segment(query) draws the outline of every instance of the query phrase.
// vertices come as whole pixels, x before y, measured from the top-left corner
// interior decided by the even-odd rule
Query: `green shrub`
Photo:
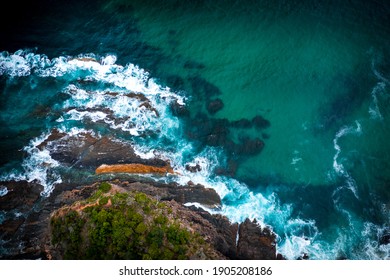
[[[112,187],[111,184],[110,184],[107,182],[103,182],[99,185],[98,190],[99,190],[103,192],[104,193],[106,193],[110,191]]]
[[[101,197],[103,191],[108,188],[100,186],[98,191],[92,196],[99,202],[97,206],[93,201],[88,200],[91,205],[83,210],[80,214],[73,210],[68,211],[65,215],[57,216],[50,221],[52,232],[52,243],[62,248],[64,258],[69,259],[185,259],[189,257],[189,252],[205,243],[202,238],[191,233],[186,229],[182,228],[179,223],[168,217],[169,208],[144,194],[139,192],[119,193],[112,195]],[[110,198],[112,203],[109,207],[105,206]],[[101,193],[98,197],[96,193]]]
[[[99,205],[106,205],[108,203],[109,199],[109,197],[102,197],[99,201]]]

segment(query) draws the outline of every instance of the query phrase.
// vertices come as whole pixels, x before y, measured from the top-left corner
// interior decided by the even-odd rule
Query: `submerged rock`
[[[207,109],[210,114],[214,114],[219,111],[224,107],[223,101],[219,98],[218,98],[211,100],[207,105]]]
[[[245,155],[255,155],[261,152],[264,147],[264,142],[259,138],[253,138],[255,139],[247,138],[243,138],[238,146],[236,150],[238,154]]]
[[[263,116],[257,115],[252,120],[252,124],[258,129],[265,129],[269,127],[270,126],[270,122],[262,117]]]
[[[203,98],[205,100],[210,100],[210,98],[216,96],[221,95],[221,90],[216,86],[205,79],[198,75],[191,77],[188,79],[193,91],[193,96],[195,96],[199,98]]]
[[[242,128],[246,129],[251,128],[253,124],[250,120],[244,118],[234,121],[230,122],[230,126],[236,128]]]
[[[184,117],[188,117],[190,114],[190,112],[188,108],[184,105],[179,104],[177,101],[174,101],[170,103],[170,108],[172,112],[175,116]]]

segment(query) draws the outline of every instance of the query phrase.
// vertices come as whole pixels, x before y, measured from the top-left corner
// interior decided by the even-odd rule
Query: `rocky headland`
[[[148,198],[164,204],[173,214],[172,220],[179,223],[181,227],[197,233],[212,247],[208,249],[208,254],[191,255],[195,259],[284,259],[281,255],[277,254],[275,244],[275,236],[269,228],[260,228],[256,221],[247,220],[241,224],[231,223],[225,216],[212,214],[202,209],[193,206],[189,207],[184,206],[185,203],[195,201],[207,207],[220,207],[220,199],[214,190],[206,188],[200,185],[193,185],[181,186],[174,184],[167,184],[148,182],[114,180],[108,184],[115,186],[116,191],[127,193],[134,192],[146,194]],[[98,190],[100,183],[93,184],[69,189],[65,185],[57,186],[51,195],[46,198],[40,195],[42,189],[40,185],[23,181],[18,182],[1,182],[7,187],[9,192],[6,196],[0,197],[1,208],[6,214],[1,226],[1,259],[63,259],[60,248],[52,244],[52,233],[50,222],[53,215],[62,209],[66,209],[88,199]]]
[[[89,223],[88,216],[79,209],[98,207],[96,211],[117,211],[115,201],[117,193],[126,194],[127,203],[131,204],[138,216],[145,217],[138,222],[144,224],[137,230],[133,230],[138,234],[151,234],[153,212],[166,217],[164,226],[159,225],[160,242],[168,250],[166,255],[156,254],[146,242],[147,238],[142,235],[139,240],[145,247],[136,247],[139,252],[131,255],[115,254],[107,255],[106,258],[176,258],[199,259],[284,259],[276,250],[276,235],[268,228],[261,228],[257,222],[248,219],[241,223],[231,223],[225,216],[214,214],[194,206],[185,206],[186,203],[196,202],[208,209],[218,209],[221,205],[221,199],[213,189],[189,182],[185,186],[174,183],[166,183],[139,176],[146,173],[161,176],[175,176],[169,162],[157,157],[145,159],[136,154],[132,146],[109,137],[100,137],[86,132],[70,135],[54,129],[47,138],[36,146],[37,150],[45,150],[65,169],[77,169],[77,174],[63,172],[61,183],[57,184],[48,196],[41,195],[44,187],[36,181],[5,181],[0,184],[8,192],[0,197],[0,259],[24,259],[105,258],[101,255],[66,254],[69,243],[59,240],[59,235],[55,235],[54,218],[63,218],[71,211],[78,209],[84,223]],[[172,236],[167,233],[161,233],[160,229],[172,229],[175,225],[178,232],[184,231],[180,244],[175,246],[168,242]],[[146,209],[130,203],[141,195],[150,204]],[[110,186],[110,191],[106,194],[98,193],[103,183]],[[191,172],[198,172],[201,167],[187,166]],[[88,229],[83,227],[81,237],[86,238]],[[74,225],[60,230],[74,232]],[[150,205],[161,205],[159,210]],[[112,237],[108,236],[104,242],[109,242]],[[95,244],[91,238],[87,239],[90,244]],[[199,242],[194,242],[194,235]],[[133,239],[129,233],[128,240]],[[105,197],[98,197],[96,193]]]

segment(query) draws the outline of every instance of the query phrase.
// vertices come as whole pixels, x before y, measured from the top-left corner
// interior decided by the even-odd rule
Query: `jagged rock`
[[[193,165],[187,164],[185,167],[187,171],[189,171],[193,173],[194,173],[198,172],[202,170],[200,165],[198,164]]]
[[[146,102],[149,103],[150,101],[144,94],[140,93],[131,92],[126,94],[124,94],[128,97],[132,98],[137,99],[142,102]]]
[[[236,223],[232,224],[226,217],[218,214],[212,215],[204,210],[194,207],[190,208],[196,212],[204,219],[205,219],[213,226],[214,230],[213,234],[211,236],[211,242],[214,244],[215,248],[230,259],[237,259],[237,250],[236,241],[238,229],[238,224]]]
[[[390,244],[390,228],[389,228],[380,236],[379,243],[381,245],[385,245]]]
[[[87,132],[74,135],[69,135],[54,129],[47,139],[38,146],[39,149],[47,149],[50,153],[51,157],[66,166],[71,166],[77,168],[83,168],[95,170],[99,166],[103,164],[118,164],[135,163],[151,165],[152,166],[163,167],[167,165],[166,161],[158,158],[144,159],[135,154],[134,150],[131,145],[106,136],[102,137],[98,137]]]
[[[282,256],[276,254],[276,242],[275,244],[276,237],[274,233],[272,233],[270,229],[266,228],[262,228],[258,225],[256,220],[252,221],[247,219],[242,223],[240,224],[239,231],[239,237],[237,249],[237,257],[240,259],[255,259],[270,260],[282,258]]]
[[[181,186],[174,183],[169,184],[154,182],[126,181],[115,180],[110,183],[125,191],[139,191],[165,202],[180,219],[182,224],[187,228],[200,234],[215,250],[211,257],[215,259],[275,259],[282,258],[275,253],[275,237],[269,229],[260,229],[255,221],[246,220],[242,225],[233,224],[224,216],[217,214],[212,214],[202,209],[192,206],[186,208],[183,204],[189,202],[197,202],[207,207],[218,207],[222,204],[220,198],[216,192],[201,185]],[[91,185],[78,187],[71,189],[64,187],[57,187],[48,198],[35,199],[35,203],[28,209],[24,209],[21,218],[6,221],[1,225],[2,239],[0,250],[0,259],[49,259],[56,255],[51,251],[49,224],[51,213],[59,208],[87,198],[96,191],[100,183],[96,183]],[[193,257],[197,259],[202,259],[202,252]],[[28,182],[18,183],[27,189]],[[8,188],[13,191],[17,191],[17,189]],[[9,205],[14,205],[12,199]],[[0,198],[6,198],[9,194]],[[14,195],[13,199],[19,197]]]
[[[163,201],[169,201],[173,200],[183,204],[190,202],[197,202],[209,208],[219,208],[221,205],[221,200],[218,194],[213,189],[207,188],[201,185],[182,186],[175,183],[170,183],[170,184],[151,182],[147,183],[135,182],[126,182],[121,182],[121,186],[128,190],[134,190],[143,192],[147,194],[155,197]]]
[[[25,218],[23,217],[19,217],[14,219],[9,219],[3,222],[0,227],[1,228],[1,232],[0,237],[2,240],[9,240],[14,236],[16,232],[19,228],[25,221]]]
[[[12,181],[8,182],[2,182],[1,184],[7,186],[8,192],[5,196],[0,197],[0,211],[4,211],[6,218],[0,225],[0,259],[29,259],[40,258],[42,254],[45,232],[47,228],[44,218],[40,218],[45,212],[40,208],[44,199],[40,194],[43,189],[41,185],[34,183],[30,183],[26,181]]]
[[[177,101],[174,101],[170,103],[170,108],[172,112],[175,116],[184,117],[188,117],[190,114],[190,112],[186,106],[184,105],[179,104]]]
[[[30,210],[33,205],[40,199],[40,194],[43,190],[42,186],[33,182],[30,183],[26,181],[7,181],[5,182],[0,182],[0,185],[6,187],[8,191],[6,195],[0,197],[0,211],[5,211],[16,210],[21,212],[25,211]]]

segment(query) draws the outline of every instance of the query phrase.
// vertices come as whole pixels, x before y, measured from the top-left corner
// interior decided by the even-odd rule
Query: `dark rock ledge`
[[[108,137],[98,137],[89,133],[83,133],[76,135],[68,135],[57,130],[53,130],[49,137],[36,148],[41,150],[46,149],[52,158],[59,162],[64,169],[77,171],[74,174],[87,174],[86,176],[63,173],[63,183],[56,185],[50,196],[44,197],[39,194],[44,190],[42,186],[34,182],[20,181],[12,181],[0,182],[0,186],[7,189],[8,193],[0,197],[0,259],[52,259],[49,229],[50,219],[53,212],[63,207],[88,198],[96,191],[101,181],[107,181],[127,191],[134,191],[141,192],[153,198],[166,203],[184,220],[210,244],[212,244],[218,258],[223,259],[284,259],[276,252],[275,235],[269,228],[260,228],[256,222],[248,220],[240,224],[232,224],[226,217],[219,215],[213,215],[206,211],[195,207],[187,207],[183,205],[188,202],[197,202],[207,207],[216,209],[221,206],[221,199],[214,190],[189,182],[185,185],[179,185],[175,183],[163,183],[141,177],[136,174],[129,174],[123,178],[122,174],[114,174],[91,176],[102,164],[114,167],[120,166],[138,172],[148,170],[170,172],[169,162],[158,158],[145,159],[138,156],[130,144]],[[193,172],[199,171],[199,167],[195,166]]]
[[[137,191],[142,192],[158,200],[166,202],[169,207],[191,226],[192,230],[198,232],[208,243],[213,245],[216,259],[284,259],[281,255],[276,253],[275,236],[268,228],[260,228],[256,222],[248,219],[240,224],[232,223],[225,217],[221,215],[213,215],[206,211],[193,206],[187,207],[182,204],[189,202],[197,202],[211,208],[219,207],[221,203],[220,198],[215,191],[200,185],[194,185],[180,186],[176,184],[168,184],[152,182],[141,182],[137,179],[124,181],[116,180],[109,182],[127,191]],[[3,217],[3,221],[0,225],[0,259],[54,259],[55,254],[51,250],[49,227],[50,215],[56,210],[62,207],[87,198],[98,189],[99,182],[89,185],[74,188],[70,188],[65,185],[58,185],[49,197],[39,196],[42,189],[40,185],[23,181],[0,182],[0,184],[8,188],[8,193],[0,198],[0,212],[7,213]]]

